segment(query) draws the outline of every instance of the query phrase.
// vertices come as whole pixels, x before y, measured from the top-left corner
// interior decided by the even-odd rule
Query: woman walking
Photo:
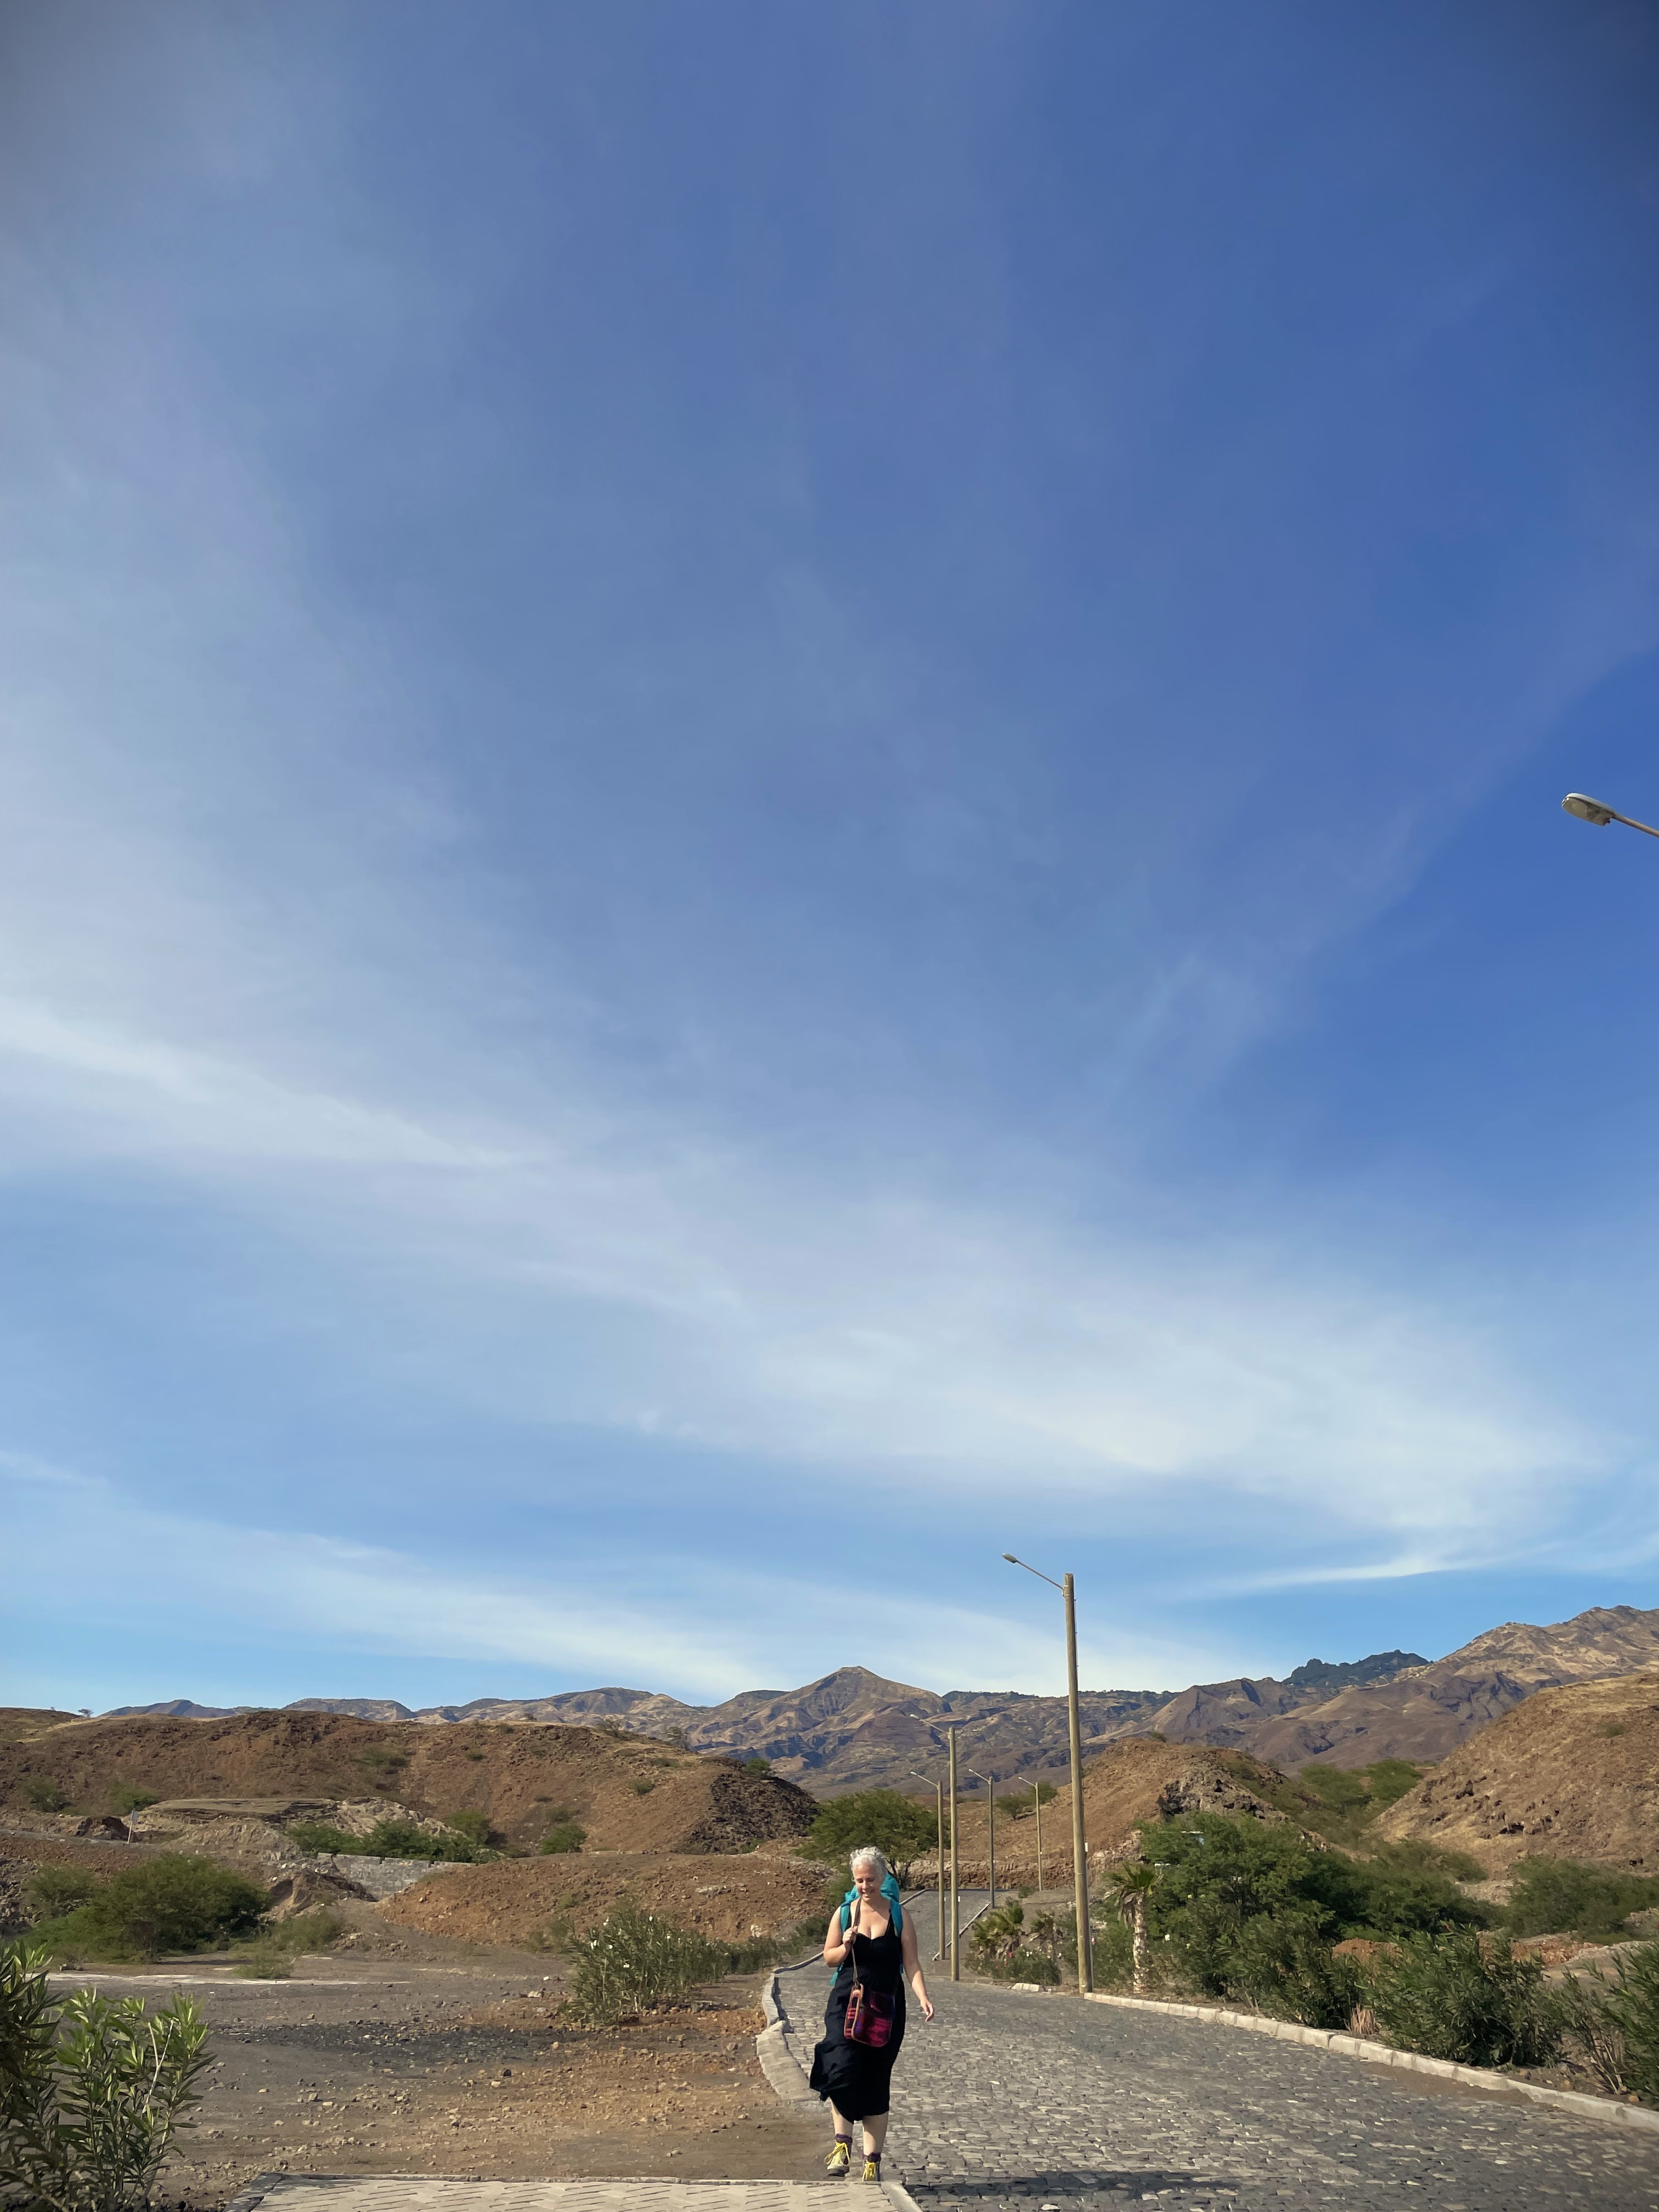
[[[898,1887],[881,1851],[867,1846],[851,1856],[854,1887],[830,1920],[823,1948],[824,1961],[837,1969],[826,2008],[824,2037],[815,2048],[809,2084],[830,2105],[835,2133],[827,2166],[830,2175],[845,2175],[850,2171],[853,2125],[863,2125],[863,2179],[878,2183],[890,2111],[891,2073],[906,2028],[904,1979],[908,1978],[926,2021],[933,2018],[913,1928],[904,1922]]]

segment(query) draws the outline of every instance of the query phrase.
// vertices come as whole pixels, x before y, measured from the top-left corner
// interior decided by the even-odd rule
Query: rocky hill
[[[30,1780],[51,1780],[72,1806],[97,1813],[125,1786],[167,1801],[292,1796],[339,1801],[380,1795],[443,1820],[465,1808],[485,1812],[493,1830],[511,1844],[532,1848],[559,1816],[574,1818],[596,1849],[679,1853],[741,1851],[765,1840],[801,1836],[815,1817],[816,1801],[789,1782],[647,1739],[575,1725],[378,1723],[337,1715],[283,1711],[208,1720],[129,1717],[75,1721],[0,1747],[0,1805],[14,1825],[27,1820]]]
[[[1659,1672],[1605,1678],[1543,1690],[1447,1757],[1436,1771],[1380,1817],[1374,1831],[1381,1841],[1418,1838],[1470,1853],[1496,1875],[1523,1856],[1555,1856],[1646,1873],[1659,1872]]]
[[[811,1917],[820,1932],[827,1918],[825,1869],[775,1846],[737,1856],[629,1854],[515,1859],[457,1869],[412,1887],[381,1908],[380,1917],[394,1924],[483,1945],[530,1946],[553,1919],[583,1933],[625,1901],[726,1942],[780,1935]]]
[[[1432,1762],[1545,1686],[1659,1666],[1659,1609],[1597,1607],[1554,1626],[1505,1623],[1434,1662],[1399,1649],[1346,1663],[1311,1659],[1284,1678],[1238,1678],[1183,1689],[1086,1691],[1080,1700],[1085,1754],[1138,1735],[1251,1753],[1275,1765],[1290,1768],[1315,1759],[1355,1767],[1387,1757]],[[974,1765],[1003,1778],[1021,1772],[1059,1781],[1067,1770],[1065,1700],[1007,1692],[953,1690],[941,1694],[848,1666],[793,1691],[746,1691],[715,1706],[693,1706],[657,1692],[613,1686],[526,1700],[480,1699],[412,1712],[392,1699],[302,1699],[285,1711],[444,1728],[489,1723],[607,1723],[691,1751],[769,1759],[775,1771],[823,1795],[874,1786],[914,1789],[914,1770],[938,1763],[944,1741],[941,1720],[966,1722],[960,1738]],[[121,1709],[130,1714],[217,1716],[220,1711],[177,1699],[164,1706]]]
[[[1199,1812],[1237,1814],[1277,1824],[1288,1816],[1269,1801],[1283,1792],[1285,1778],[1245,1754],[1207,1750],[1140,1736],[1111,1745],[1085,1765],[1084,1802],[1090,1863],[1097,1867],[1139,1853],[1138,1822]],[[998,1793],[995,1845],[998,1885],[1037,1882],[1040,1838],[1042,1875],[1046,1887],[1063,1886],[1072,1881],[1071,1791],[1063,1786],[1036,1815],[1028,1797],[1022,1806]],[[988,1808],[982,1800],[963,1805],[958,1816],[958,1869],[961,1881],[979,1884],[988,1879],[990,1842]],[[931,1852],[912,1867],[912,1880],[927,1881],[938,1862]]]

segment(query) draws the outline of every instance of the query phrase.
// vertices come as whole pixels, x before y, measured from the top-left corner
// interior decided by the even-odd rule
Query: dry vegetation
[[[1636,1872],[1659,1872],[1659,1674],[1649,1674],[1580,1683],[1541,1692],[1459,1749],[1378,1820],[1376,1832],[1383,1840],[1419,1839],[1468,1853],[1494,1875],[1507,1871],[1521,1857],[1549,1856]]]

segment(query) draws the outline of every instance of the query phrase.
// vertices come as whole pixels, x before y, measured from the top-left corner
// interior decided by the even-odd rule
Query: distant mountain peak
[[[1290,1685],[1298,1689],[1310,1688],[1331,1691],[1351,1685],[1388,1681],[1410,1669],[1430,1664],[1421,1655],[1396,1649],[1351,1662],[1328,1662],[1315,1657],[1295,1668],[1286,1679]]]

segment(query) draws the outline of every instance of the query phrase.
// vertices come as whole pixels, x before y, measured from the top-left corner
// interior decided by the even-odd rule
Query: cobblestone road
[[[927,2212],[1079,2212],[1148,2200],[1229,2212],[1391,2212],[1413,2205],[1443,2212],[1564,2212],[1565,2207],[1659,2208],[1659,2135],[1644,2134],[1214,2025],[942,1979],[929,1976],[939,2016],[928,2029],[914,2014],[897,2070],[887,2166]],[[805,2062],[819,2030],[823,1978],[812,1970],[781,1978],[793,2046]]]

